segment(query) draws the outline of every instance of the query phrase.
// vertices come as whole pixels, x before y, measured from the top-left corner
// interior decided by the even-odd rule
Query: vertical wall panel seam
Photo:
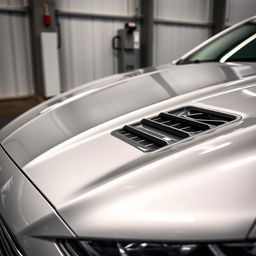
[[[33,92],[33,82],[34,80],[33,75],[34,75],[32,71],[32,54],[31,49],[32,51],[31,44],[31,39],[30,29],[28,16],[26,16],[25,19],[25,38],[26,38],[28,43],[28,47],[24,48],[26,49],[27,62],[25,66],[26,66],[26,73],[28,85],[28,92],[31,93]]]
[[[95,39],[94,26],[94,22],[96,21],[92,20],[91,21],[91,28],[92,26],[91,33],[92,33],[91,37],[94,41]],[[96,66],[95,62],[95,58],[92,58],[93,74],[93,78],[94,80],[96,76],[95,69],[96,69],[95,64]],[[92,52],[94,56],[96,55],[95,44],[92,44]]]
[[[17,77],[18,76],[17,67],[16,54],[16,49],[14,40],[15,40],[13,21],[13,17],[12,14],[10,14],[9,19],[11,31],[10,30],[11,41],[12,53],[13,68],[14,74],[14,82],[15,92],[18,96],[20,94],[19,89]]]

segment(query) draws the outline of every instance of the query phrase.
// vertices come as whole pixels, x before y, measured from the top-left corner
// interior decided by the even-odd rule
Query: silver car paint
[[[84,237],[136,239],[173,240],[207,240],[244,239],[255,218],[256,205],[254,196],[256,191],[254,184],[255,175],[256,151],[256,141],[254,135],[256,131],[255,113],[256,101],[253,95],[256,91],[256,78],[247,81],[247,85],[238,84],[220,85],[211,94],[198,91],[190,96],[193,100],[177,98],[152,106],[148,111],[142,110],[127,115],[75,137],[38,157],[23,167],[25,172],[52,203],[63,218],[78,236]],[[128,122],[134,122],[146,116],[151,116],[159,112],[179,107],[185,105],[194,105],[240,115],[242,119],[223,127],[155,153],[145,154],[128,144],[112,136],[109,132],[122,126]]]
[[[130,85],[132,81],[140,79],[142,84],[149,81],[146,80],[155,80],[159,85],[159,89],[164,88],[171,97],[189,92],[198,89],[210,86],[251,76],[256,74],[256,63],[227,63],[223,64],[217,63],[208,63],[204,64],[178,66],[170,64],[154,68],[141,69],[128,73],[115,75],[105,78],[97,80],[74,89],[53,98],[44,103],[43,103],[22,115],[0,132],[0,140],[2,140],[20,127],[50,108],[57,108],[63,104],[81,97],[94,94],[98,91],[102,91],[112,87],[116,87],[121,84]],[[123,98],[123,93],[118,96]],[[158,99],[159,102],[164,99]],[[139,88],[135,89],[140,92]],[[125,106],[122,107],[127,111]],[[150,82],[147,86],[151,86]]]
[[[0,213],[28,255],[62,255],[55,243],[54,237],[112,238],[181,241],[190,241],[243,239],[247,237],[256,238],[254,226],[256,207],[254,198],[255,190],[256,143],[255,138],[256,77],[244,78],[255,74],[255,63],[231,64],[208,63],[182,66],[166,65],[157,69],[138,70],[124,75],[117,75],[91,83],[56,97],[27,112],[2,130],[0,134],[0,143],[20,168],[16,167],[4,151],[0,148]],[[126,143],[110,135],[111,131],[124,125],[159,112],[185,105],[201,106],[238,115],[242,118],[229,125],[201,135],[157,152],[145,154]],[[137,102],[123,104],[126,95],[132,101],[135,85],[148,82],[153,98],[137,98]],[[136,96],[149,93],[143,85]],[[98,115],[96,120],[90,110],[96,109]],[[109,99],[104,104],[97,108],[105,97]],[[74,113],[82,113],[78,118],[74,117]],[[119,88],[128,88],[125,92]],[[116,102],[112,101],[121,98]]]
[[[10,159],[1,147],[0,149],[0,173],[1,177],[0,184],[0,208],[1,216],[5,221],[13,234],[18,240],[26,254],[27,255],[38,255],[42,256],[49,255],[63,255],[59,253],[59,249],[53,241],[51,237],[62,236],[74,237],[73,233],[58,215],[54,209],[49,205],[45,199],[31,183],[21,172]]]
[[[179,95],[182,95],[195,90],[219,83],[240,79],[256,73],[256,64],[244,63],[246,64],[228,64],[209,63],[205,64],[191,65],[182,66],[168,65],[158,71],[154,71],[148,74],[141,71],[144,74],[125,78],[128,74],[112,78],[122,80],[103,86],[101,85],[103,81],[86,86],[68,94],[37,107],[3,129],[0,135],[3,145],[11,156],[15,159],[16,163],[22,167],[41,154],[66,140],[87,130],[123,115],[159,102],[166,101]]]

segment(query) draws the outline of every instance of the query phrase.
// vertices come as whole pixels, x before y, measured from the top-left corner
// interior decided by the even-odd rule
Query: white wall
[[[211,34],[209,28],[202,28],[183,26],[158,25],[155,25],[154,34],[154,65],[158,65],[166,63],[169,63],[182,55],[195,46],[207,39]]]
[[[212,0],[155,0],[154,3],[154,17],[170,18],[179,20],[198,21],[207,21],[211,20],[211,10]]]
[[[232,25],[249,17],[252,16],[256,15],[256,0],[227,0],[227,5],[226,20],[226,24],[228,25]]]
[[[24,14],[13,14],[5,13],[0,12],[0,60],[0,98],[7,98],[31,95],[33,91],[31,55],[30,49],[29,26],[28,17]],[[4,0],[6,1],[1,0],[0,4],[0,8],[4,6],[7,7],[20,7],[27,3],[21,0]]]
[[[61,9],[72,10],[91,12],[103,13],[122,14],[134,14],[134,10],[136,5],[136,0],[56,0],[57,8]]]
[[[160,24],[156,24],[154,30],[154,64],[157,65],[167,63],[175,59],[205,40],[211,35],[211,29],[207,27],[186,26],[180,25]],[[212,0],[156,0],[154,3],[154,18],[167,19],[181,21],[204,23],[210,23],[212,18],[211,16],[212,12]]]
[[[62,42],[62,46],[60,52],[60,59],[61,81],[64,90],[80,85],[87,82],[101,77],[110,75],[117,72],[117,57],[111,47],[111,43],[112,37],[116,34],[117,30],[124,26],[123,22],[120,22],[112,20],[106,20],[106,21],[78,18],[61,18]]]
[[[60,17],[62,36],[62,47],[60,51],[61,74],[63,89],[68,89],[92,80],[118,72],[117,71],[117,57],[111,47],[111,41],[117,30],[123,27],[125,22],[121,21],[107,20],[98,20],[74,17]],[[210,28],[205,28],[185,26],[175,26],[156,24],[154,28],[154,65],[170,62],[210,36]],[[199,22],[209,22],[211,19],[211,0],[155,0],[155,11],[154,16],[157,18],[167,18]],[[138,0],[62,0],[58,2],[58,8],[68,10],[102,13],[108,13],[130,15],[135,15],[135,9],[138,5]]]
[[[62,47],[60,51],[60,65],[62,86],[64,90],[74,87],[95,79],[113,74],[117,72],[117,57],[111,46],[112,37],[116,35],[117,30],[124,27],[125,21],[93,19],[82,17],[60,17],[60,21],[62,34]],[[85,12],[102,13],[122,15],[134,15],[136,3],[136,0],[60,0],[62,1],[57,1],[59,9],[65,10]]]

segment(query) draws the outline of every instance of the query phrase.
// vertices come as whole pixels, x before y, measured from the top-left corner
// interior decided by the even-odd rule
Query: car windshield
[[[251,62],[256,61],[256,21],[253,21],[240,26],[230,31],[222,36],[211,42],[205,46],[184,59],[179,61],[178,64],[184,64],[206,62],[222,62],[220,63],[229,62],[239,62],[246,61]]]

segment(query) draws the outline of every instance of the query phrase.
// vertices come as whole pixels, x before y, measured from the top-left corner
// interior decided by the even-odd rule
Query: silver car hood
[[[80,237],[89,238],[167,240],[175,241],[240,239],[246,237],[255,219],[256,207],[255,195],[256,140],[255,136],[256,128],[256,78],[249,78],[244,80],[217,85],[174,97],[170,97],[147,107],[139,107],[133,111],[116,114],[115,118],[103,120],[98,110],[90,116],[88,111],[95,111],[91,109],[81,109],[81,105],[72,105],[81,99],[79,93],[46,109],[41,106],[27,115],[35,116],[15,130],[15,122],[1,132],[2,145],[11,157],[51,203],[73,231]],[[233,123],[153,153],[145,153],[111,135],[112,131],[125,125],[160,112],[188,105],[197,106],[239,115],[241,119]],[[72,115],[84,111],[89,117],[89,122],[97,113],[103,121],[94,126],[90,123],[81,133],[72,123]],[[126,87],[131,81],[136,82],[154,81],[151,74],[126,81]],[[95,98],[89,98],[103,90],[96,90],[89,93],[85,90],[82,94],[92,105]],[[112,115],[110,107],[106,110],[103,102],[102,112]],[[42,151],[41,143],[48,146]],[[160,73],[162,78],[168,69]],[[103,89],[107,96],[108,87]],[[69,123],[64,119],[69,115]],[[55,139],[61,135],[59,143]],[[122,101],[126,99],[124,93]]]

